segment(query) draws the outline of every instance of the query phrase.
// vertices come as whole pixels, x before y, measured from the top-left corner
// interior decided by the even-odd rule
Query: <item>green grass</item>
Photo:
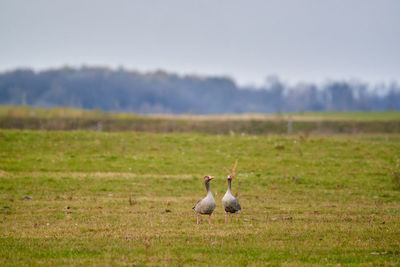
[[[30,107],[0,106],[0,129],[60,130],[90,130],[116,132],[127,131],[162,133],[174,132],[220,134],[254,134],[258,135],[273,134],[327,134],[396,133],[400,133],[400,111],[370,112],[327,112],[280,114],[237,114],[215,115],[194,115],[190,114],[174,115],[143,115],[109,112],[104,112],[97,110],[89,110],[62,108],[45,109]]]
[[[298,118],[314,119],[335,120],[341,120],[364,121],[381,121],[400,120],[400,111],[361,111],[359,112],[306,112],[290,114],[291,115]]]
[[[387,135],[277,136],[183,134],[107,133],[88,131],[62,132],[0,130],[0,266],[63,265],[195,265],[199,266],[288,265],[400,265],[400,193],[397,178],[400,161],[400,134]],[[243,208],[239,221],[225,224],[221,201],[226,188],[224,166],[231,165],[239,157],[238,171],[239,175],[233,182],[233,193],[237,195]],[[206,193],[201,179],[206,173],[217,176],[211,183],[217,204],[210,227],[204,218],[198,227],[192,207]],[[32,200],[23,200],[23,196],[30,196]]]

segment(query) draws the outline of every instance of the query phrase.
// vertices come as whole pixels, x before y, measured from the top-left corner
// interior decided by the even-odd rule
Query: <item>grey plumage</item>
[[[234,198],[233,200],[227,203],[224,206],[225,211],[230,213],[234,213],[239,212],[241,211],[241,207],[239,202],[237,198]]]
[[[216,206],[216,203],[211,192],[209,183],[213,178],[213,176],[205,176],[204,179],[207,192],[207,196],[204,198],[198,201],[194,207],[192,208],[199,214],[206,214],[211,215],[213,212]]]
[[[232,176],[230,175],[228,175],[228,189],[226,193],[222,199],[222,202],[225,212],[234,213],[240,212],[241,211],[241,207],[239,202],[237,198],[234,197],[231,193],[231,186]]]

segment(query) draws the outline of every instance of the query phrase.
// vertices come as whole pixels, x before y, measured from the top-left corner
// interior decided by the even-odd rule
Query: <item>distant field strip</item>
[[[225,115],[151,115],[140,116],[132,114],[114,113],[107,113],[99,111],[94,111],[67,109],[41,109],[25,107],[2,107],[0,109],[0,129],[62,130],[124,131],[148,132],[157,133],[180,132],[190,133],[194,132],[214,134],[253,134],[257,135],[270,134],[287,134],[302,133],[306,134],[365,133],[400,133],[400,112],[350,112],[346,113],[334,112],[287,114],[259,114]]]

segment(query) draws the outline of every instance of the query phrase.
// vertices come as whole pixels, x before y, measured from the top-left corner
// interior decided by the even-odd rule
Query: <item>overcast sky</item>
[[[13,69],[17,67],[32,67],[38,69],[63,66],[98,65],[114,67],[123,66],[129,69],[144,71],[162,69],[172,72],[208,75],[229,75],[242,84],[262,84],[267,75],[275,74],[289,82],[305,81],[318,82],[328,79],[358,79],[372,82],[400,80],[400,0],[303,0],[249,1],[229,0],[146,0],[140,1],[90,0],[0,0],[0,71]]]

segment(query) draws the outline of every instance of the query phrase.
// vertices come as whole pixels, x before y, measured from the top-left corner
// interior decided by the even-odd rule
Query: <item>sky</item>
[[[108,66],[114,68],[122,66],[128,70],[151,71],[160,69],[181,74],[214,75],[231,76],[241,85],[262,85],[268,75],[277,75],[287,83],[308,82],[321,82],[329,79],[344,80],[354,79],[373,83],[380,82],[400,81],[400,0],[278,0],[274,1],[264,0],[200,0],[145,0],[141,1],[129,0],[0,0],[0,71],[10,70],[20,67],[30,67],[38,70],[63,66]]]

